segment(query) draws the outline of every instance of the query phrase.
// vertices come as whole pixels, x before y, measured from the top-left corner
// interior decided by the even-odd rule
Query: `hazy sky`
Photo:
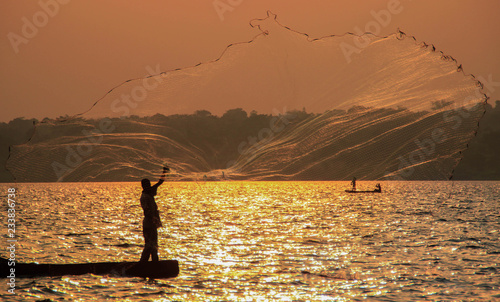
[[[228,44],[252,39],[259,31],[249,26],[250,19],[266,17],[266,10],[274,12],[282,24],[314,37],[364,30],[369,25],[378,22],[381,35],[391,34],[398,28],[422,41],[431,43],[463,64],[464,70],[486,80],[485,90],[492,98],[491,103],[500,98],[500,1],[446,0],[369,0],[347,1],[323,0],[147,0],[42,0],[38,1],[16,0],[2,0],[0,4],[0,59],[0,98],[2,106],[0,121],[8,121],[16,117],[39,118],[71,115],[85,111],[111,88],[128,79],[146,76],[146,66],[159,66],[162,71],[189,66],[217,58]],[[389,8],[398,12],[387,15],[378,12]]]

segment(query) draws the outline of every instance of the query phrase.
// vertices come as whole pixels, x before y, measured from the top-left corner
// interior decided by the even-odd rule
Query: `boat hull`
[[[69,264],[46,264],[24,263],[16,263],[15,266],[9,267],[6,261],[2,261],[2,272],[8,272],[11,268],[15,268],[15,277],[36,277],[47,276],[51,277],[55,276],[74,275],[92,274],[99,275],[107,275],[123,277],[133,277],[166,278],[170,278],[178,276],[179,272],[178,260],[165,260],[156,262],[111,262],[91,263]],[[8,274],[1,274],[4,278]]]

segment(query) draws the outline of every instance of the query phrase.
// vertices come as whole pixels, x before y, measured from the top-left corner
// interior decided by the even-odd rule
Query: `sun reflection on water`
[[[193,301],[247,300],[264,301],[269,299],[318,301],[325,300],[373,299],[389,295],[393,297],[410,297],[417,292],[423,295],[446,296],[446,286],[469,284],[468,290],[475,290],[475,284],[493,284],[497,281],[498,245],[498,204],[481,202],[481,208],[470,201],[464,202],[451,199],[437,204],[425,196],[426,187],[434,197],[436,188],[415,184],[400,184],[406,188],[398,192],[395,186],[389,189],[394,193],[363,196],[344,194],[346,183],[334,182],[208,182],[204,183],[166,183],[160,187],[156,198],[164,225],[159,231],[160,259],[179,259],[181,272],[178,278],[147,283],[142,279],[105,277],[89,275],[64,277],[60,279],[41,278],[35,285],[25,282],[25,294],[40,298],[60,295],[74,299],[96,292],[104,298],[118,298],[125,300],[158,299]],[[19,262],[66,263],[120,261],[138,261],[142,248],[142,210],[139,205],[140,183],[88,184],[25,184],[18,187],[25,200],[19,201]],[[466,217],[465,207],[471,208],[483,218]],[[482,223],[485,216],[496,223]],[[419,188],[420,194],[413,194],[413,188]],[[481,276],[489,276],[489,281],[481,280]]]

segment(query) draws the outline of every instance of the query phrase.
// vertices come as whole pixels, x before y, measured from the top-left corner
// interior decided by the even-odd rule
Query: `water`
[[[427,300],[500,300],[500,182],[383,182],[384,194],[346,194],[347,182],[194,182],[190,183],[164,183],[156,199],[165,225],[160,231],[160,259],[179,259],[181,272],[177,278],[151,281],[143,279],[93,275],[16,279],[16,297],[7,293],[6,278],[2,283],[0,296],[6,300],[53,300],[88,301],[95,300],[162,301],[325,301],[364,300],[376,301]],[[18,184],[16,259],[21,262],[66,263],[139,260],[143,243],[141,228],[142,210],[139,205],[140,183],[52,183],[48,184]],[[6,202],[2,202],[3,233],[6,233]],[[358,182],[359,189],[374,188],[374,183]],[[0,185],[2,199],[6,199],[8,185]]]

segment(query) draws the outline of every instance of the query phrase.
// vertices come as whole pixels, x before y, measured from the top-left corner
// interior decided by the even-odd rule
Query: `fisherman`
[[[152,261],[156,262],[159,260],[158,253],[158,228],[162,227],[162,223],[160,217],[157,205],[154,198],[157,193],[157,189],[164,181],[166,172],[171,171],[167,166],[163,167],[163,172],[159,180],[155,185],[151,186],[151,183],[149,179],[142,179],[141,183],[143,190],[140,199],[141,206],[144,212],[143,227],[143,234],[145,242],[144,248],[140,260],[142,262],[147,262],[151,255]]]
[[[356,177],[353,177],[353,179],[351,183],[352,187],[352,191],[356,191]]]
[[[380,183],[377,183],[376,186],[375,192],[381,192],[381,187]]]

